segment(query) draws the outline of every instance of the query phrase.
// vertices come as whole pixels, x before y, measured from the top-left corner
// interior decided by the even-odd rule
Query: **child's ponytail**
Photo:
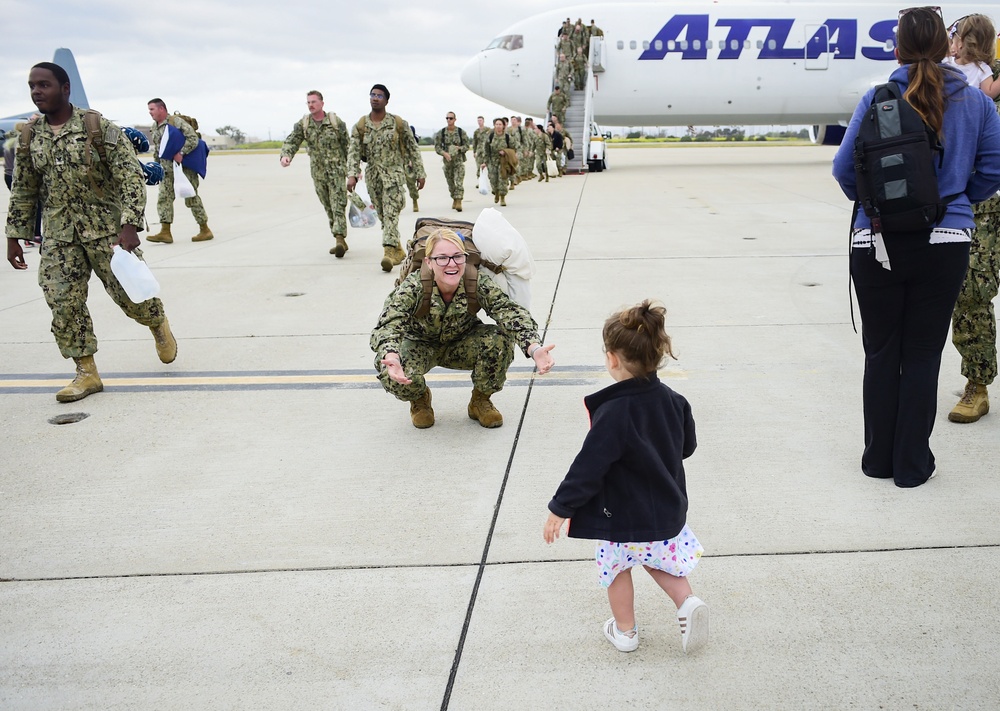
[[[605,349],[614,352],[625,361],[625,366],[634,377],[645,378],[659,368],[666,356],[675,357],[671,348],[671,340],[665,329],[666,308],[647,299],[640,304],[614,314],[605,322],[603,333]]]

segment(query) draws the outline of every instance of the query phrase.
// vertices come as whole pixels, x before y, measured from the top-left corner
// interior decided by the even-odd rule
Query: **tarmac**
[[[829,146],[610,148],[607,172],[518,185],[501,212],[527,240],[538,264],[531,309],[557,362],[551,374],[536,378],[520,354],[496,402],[505,426],[488,431],[467,417],[469,374],[442,370],[431,374],[437,424],[427,431],[411,427],[406,406],[381,391],[367,339],[396,276],[380,271],[380,229],[350,229],[345,259],[327,254],[333,242],[311,183],[306,155],[281,170],[277,155],[213,154],[201,192],[216,239],[192,244],[197,225],[178,200],[173,245],[143,245],[180,348],[174,364],[159,363],[149,332],[122,315],[94,278],[90,296],[105,390],[75,404],[57,404],[53,394],[73,377],[49,333],[50,314],[36,281],[38,250],[27,250],[28,272],[0,271],[0,705],[2,709],[705,709],[1000,709],[1000,624],[996,592],[1000,571],[999,414],[965,426],[945,419],[964,384],[954,347],[945,347],[934,436],[939,476],[915,490],[862,476],[861,337],[852,327],[847,255],[850,206],[831,177]],[[603,369],[601,327],[608,314],[646,298],[663,301],[676,354],[660,376],[692,403],[700,446],[686,464],[692,527],[707,551],[689,580],[712,612],[711,642],[697,654],[683,655],[673,604],[646,575],[635,574],[640,649],[623,655],[605,641],[600,626],[611,614],[596,574],[590,540],[542,541],[546,506],[588,431],[582,397],[613,382]],[[418,216],[473,219],[493,201],[476,193],[473,163],[467,165],[465,212],[452,212],[437,155],[423,153],[429,177],[417,213],[402,212],[404,238]],[[156,220],[155,189],[151,189],[146,218]],[[87,417],[64,425],[52,421],[75,412]]]

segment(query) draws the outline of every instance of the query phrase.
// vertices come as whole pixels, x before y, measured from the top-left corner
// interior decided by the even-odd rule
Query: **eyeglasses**
[[[429,258],[439,266],[446,267],[452,260],[456,265],[460,266],[466,263],[467,255],[463,253],[447,256],[442,255],[431,257]]]
[[[456,120],[456,117],[452,116],[446,116],[446,120],[452,120],[450,121]]]
[[[376,93],[372,92],[374,93],[370,93],[370,98],[375,99],[383,100],[386,99],[385,95],[380,93]]]
[[[943,16],[941,7],[937,6],[922,6],[920,7],[913,7],[900,10],[897,19],[901,19],[903,16],[916,10],[929,10],[938,14],[943,21]]]

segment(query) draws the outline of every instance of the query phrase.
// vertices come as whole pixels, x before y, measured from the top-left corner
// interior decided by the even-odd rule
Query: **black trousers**
[[[851,268],[862,322],[865,365],[863,387],[865,446],[862,458],[862,472],[869,477],[892,478],[898,487],[915,487],[924,483],[934,471],[935,461],[929,442],[936,414],[938,381],[942,352],[947,339],[951,318],[968,265],[970,243],[929,244],[929,231],[883,235],[892,270],[885,270],[875,258],[875,248],[853,248],[851,256]]]

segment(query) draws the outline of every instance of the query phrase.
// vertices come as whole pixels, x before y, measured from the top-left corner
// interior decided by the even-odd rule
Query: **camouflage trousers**
[[[164,169],[164,179],[159,186],[157,206],[160,223],[172,223],[174,219],[174,210],[173,206],[175,198],[173,162],[160,160],[161,165]],[[196,195],[192,198],[184,198],[184,204],[191,209],[193,215],[199,225],[207,225],[208,219],[201,199],[197,193],[199,185],[199,176],[194,170],[183,168],[184,175],[188,178],[195,190]]]
[[[400,246],[400,238],[398,226],[399,215],[405,203],[406,175],[401,171],[388,172],[373,170],[366,171],[365,179],[371,199],[382,225],[382,246]]]
[[[99,349],[87,303],[89,284],[92,272],[97,274],[108,294],[127,316],[144,326],[155,327],[161,324],[165,317],[162,303],[157,297],[136,305],[130,300],[112,272],[110,265],[113,237],[83,242],[64,242],[48,239],[42,243],[38,280],[52,313],[51,331],[64,358],[79,358],[94,354]],[[141,258],[141,251],[137,248],[133,253]]]
[[[954,312],[952,322],[952,341],[962,357],[961,371],[963,376],[974,382],[985,385],[991,384],[997,376],[997,338],[996,319],[993,300],[998,295],[998,274],[1000,270],[1000,212],[977,215],[977,225],[971,245],[969,267]]]
[[[498,195],[505,196],[508,192],[508,188],[510,181],[510,176],[504,177],[501,176],[500,161],[499,155],[495,154],[487,160],[487,169],[492,191],[494,195]]]
[[[548,175],[547,164],[547,159],[545,151],[540,151],[536,159],[536,169],[541,177],[543,175]]]
[[[514,356],[514,344],[496,325],[480,323],[461,340],[444,345],[405,340],[401,344],[400,359],[405,373],[412,382],[408,385],[402,385],[389,378],[386,370],[379,365],[379,379],[386,391],[403,401],[414,401],[422,395],[427,386],[424,375],[436,366],[457,370],[471,370],[471,377],[474,387],[485,394],[490,395],[502,389],[506,379],[506,374]]]
[[[406,174],[406,183],[410,199],[416,202],[419,198],[419,189],[417,183],[417,178],[412,173],[408,172]]]
[[[447,160],[443,161],[443,170],[450,195],[453,200],[462,200],[464,196],[465,162],[457,156],[453,156],[451,160]]]
[[[329,173],[317,174],[313,173],[312,177],[316,194],[327,215],[330,229],[333,235],[347,236],[347,222],[345,217],[347,206],[346,174]]]

